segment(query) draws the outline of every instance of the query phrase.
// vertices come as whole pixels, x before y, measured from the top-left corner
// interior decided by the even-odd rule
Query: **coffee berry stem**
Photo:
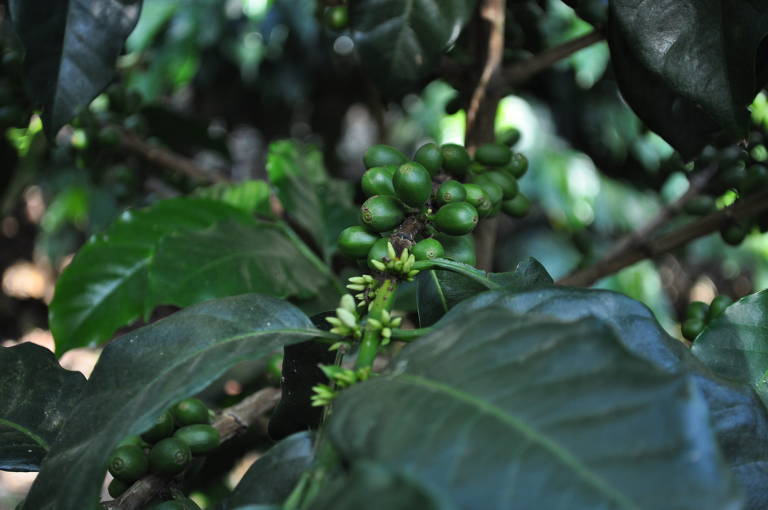
[[[367,322],[364,328],[363,335],[359,350],[355,367],[358,369],[367,368],[371,368],[376,357],[381,340],[382,329],[374,323]],[[368,318],[380,322],[386,322],[385,318],[391,309],[393,305],[398,283],[397,279],[386,279],[378,289],[369,311]]]

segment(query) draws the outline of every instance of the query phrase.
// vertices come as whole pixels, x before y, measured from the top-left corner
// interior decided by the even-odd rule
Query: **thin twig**
[[[219,431],[222,442],[232,438],[243,432],[250,426],[258,422],[264,414],[274,408],[280,400],[281,393],[279,389],[273,388],[264,388],[235,405],[222,411],[212,425]],[[108,509],[129,510],[138,510],[144,508],[148,503],[168,489],[175,482],[153,475],[149,475],[134,483],[125,493],[115,500],[102,503],[103,507]]]
[[[504,46],[505,0],[485,0],[480,7],[480,16],[488,25],[487,43],[485,50],[485,60],[482,72],[472,96],[467,113],[467,144],[470,150],[475,146],[478,138],[486,136],[487,126],[482,125],[488,122],[483,107],[490,103],[494,104],[494,115],[490,120],[492,129],[495,116],[495,104],[499,100],[491,96],[488,89],[491,82],[500,70],[503,56]]]
[[[217,173],[205,170],[199,166],[192,160],[175,153],[167,149],[155,146],[149,143],[145,140],[134,133],[121,128],[121,145],[125,148],[140,155],[148,161],[159,166],[169,169],[199,181],[219,183],[217,182],[227,182],[227,179]]]
[[[584,35],[552,48],[546,50],[528,59],[510,66],[505,69],[503,75],[503,82],[506,87],[513,87],[525,82],[535,75],[551,66],[555,63],[597,42],[601,41],[604,37],[601,32],[595,30]]]
[[[610,259],[605,259],[592,266],[563,278],[555,283],[566,286],[588,286],[607,276],[647,258],[654,258],[684,245],[694,240],[712,233],[718,230],[732,221],[748,219],[768,210],[768,190],[740,200],[731,206],[720,210],[655,239],[645,239],[634,243],[625,250]]]
[[[614,248],[605,255],[596,265],[603,263],[608,260],[614,259],[646,242],[675,216],[682,211],[685,204],[702,192],[717,172],[719,166],[712,164],[690,178],[689,188],[680,198],[664,207],[659,212],[647,225],[628,235],[617,243]]]

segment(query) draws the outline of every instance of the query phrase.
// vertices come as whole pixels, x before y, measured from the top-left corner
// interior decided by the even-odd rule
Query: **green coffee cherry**
[[[107,490],[109,495],[114,498],[117,498],[123,494],[131,485],[116,478],[114,478],[109,484]]]
[[[478,146],[475,156],[476,161],[488,166],[499,167],[507,165],[510,161],[512,156],[512,152],[508,146],[497,143],[489,143]]]
[[[179,473],[184,470],[191,458],[191,451],[188,445],[180,439],[174,437],[170,437],[162,440],[154,445],[149,454],[149,460],[150,470],[154,473],[163,476],[171,476]]]
[[[124,438],[118,443],[117,447],[129,445],[136,446],[142,448],[148,447],[148,443],[136,435],[131,435]]]
[[[220,443],[220,435],[217,429],[207,424],[196,424],[186,426],[179,429],[175,432],[173,437],[181,440],[188,445],[192,453],[196,455],[200,454],[204,454],[216,449]]]
[[[393,165],[388,166],[374,167],[366,171],[361,178],[361,185],[364,192],[367,197],[378,195],[387,195],[394,196],[395,192],[393,184],[393,178],[397,167]]]
[[[522,178],[526,173],[528,169],[529,165],[527,158],[523,154],[519,153],[514,153],[511,157],[510,162],[502,168],[508,172],[514,177],[518,179]]]
[[[381,237],[372,233],[360,226],[352,226],[343,230],[338,237],[338,241],[339,251],[344,255],[353,258],[361,258],[366,256],[375,242]]]
[[[435,227],[440,231],[446,234],[458,236],[470,233],[476,226],[479,219],[477,211],[472,205],[466,202],[453,202],[442,206],[435,215],[432,220]]]
[[[108,470],[114,477],[125,482],[132,482],[140,478],[146,474],[149,466],[147,456],[141,448],[133,445],[127,445],[116,448],[109,459]]]
[[[474,184],[480,186],[486,194],[492,206],[494,207],[502,201],[504,192],[499,184],[490,179],[484,174],[475,177],[473,180]]]
[[[379,144],[369,147],[364,156],[364,163],[367,169],[375,167],[392,165],[399,166],[407,162],[408,160],[404,154],[393,147]]]
[[[517,128],[513,127],[509,127],[497,135],[497,142],[503,144],[509,147],[515,146],[519,141],[521,137],[521,132]]]
[[[200,424],[205,424],[209,423],[209,418],[208,407],[200,400],[196,398],[189,398],[176,403],[171,410],[175,422],[178,427],[182,427],[187,425]]]
[[[716,204],[713,197],[705,195],[694,197],[685,204],[683,208],[687,214],[696,215],[705,215],[716,210]]]
[[[325,24],[328,28],[335,30],[343,30],[348,26],[349,22],[347,6],[342,5],[325,8],[324,15],[323,17]]]
[[[443,159],[440,147],[434,143],[427,143],[418,149],[414,156],[414,160],[422,165],[429,172],[432,177],[440,173],[443,165]]]
[[[743,161],[736,161],[725,166],[720,172],[718,177],[718,181],[723,187],[734,189],[740,189],[747,176],[747,172],[745,164]]]
[[[382,261],[383,258],[388,257],[388,246],[389,238],[381,238],[377,240],[371,248],[367,256],[367,262],[370,269],[376,270],[375,266],[370,262],[373,260]]]
[[[447,180],[440,185],[437,192],[437,201],[441,204],[464,201],[467,199],[467,192],[463,184],[455,180]]]
[[[749,231],[749,227],[747,224],[739,222],[735,222],[727,225],[720,230],[721,238],[728,244],[732,246],[737,246],[743,242]]]
[[[523,193],[519,193],[513,198],[502,202],[501,207],[502,211],[510,216],[517,218],[522,218],[527,214],[530,208],[530,201]]]
[[[515,197],[519,190],[517,180],[510,174],[506,172],[496,171],[491,171],[483,175],[484,178],[497,184],[502,190],[502,197],[507,200]]]
[[[709,305],[703,302],[699,301],[694,301],[689,303],[687,307],[686,314],[686,319],[698,319],[705,320],[708,314],[709,309]]]
[[[705,328],[705,324],[704,320],[696,318],[692,318],[686,320],[681,326],[683,336],[690,341],[693,341],[701,332]]]
[[[472,183],[465,183],[464,186],[466,193],[466,201],[474,206],[478,210],[478,215],[482,218],[487,217],[487,215],[492,210],[493,206],[486,192],[479,185]]]
[[[413,207],[420,207],[428,200],[432,190],[432,181],[430,173],[420,164],[416,162],[409,162],[400,166],[396,171],[393,178],[393,183],[396,195],[405,203]]]
[[[383,232],[392,229],[401,224],[405,216],[403,207],[399,200],[394,197],[377,195],[366,200],[361,207],[361,221],[372,230],[376,232]]]
[[[443,159],[443,167],[446,172],[456,177],[462,177],[466,175],[471,162],[469,154],[463,146],[456,144],[445,144],[441,146],[441,152]]]
[[[438,240],[434,238],[427,238],[416,243],[411,250],[417,261],[422,260],[430,260],[436,258],[440,258],[444,256],[445,252],[444,248]]]
[[[765,189],[768,187],[768,169],[762,165],[753,165],[746,169],[745,179],[743,180],[739,189],[743,195],[749,195]]]
[[[439,235],[435,238],[440,241],[444,248],[444,257],[456,261],[474,266],[476,262],[475,244],[472,235],[458,236]]]
[[[141,435],[141,439],[149,443],[153,443],[169,436],[173,433],[174,425],[173,417],[169,411],[166,411],[158,417],[154,425],[148,430]]]
[[[709,309],[707,316],[707,322],[708,322],[716,318],[724,312],[733,302],[731,298],[725,295],[719,295],[714,298],[710,304]]]

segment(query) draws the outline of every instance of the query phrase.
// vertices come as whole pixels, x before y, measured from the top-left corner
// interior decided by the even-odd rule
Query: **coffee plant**
[[[38,472],[20,510],[156,509],[281,510],[406,509],[549,509],[758,510],[768,508],[768,294],[760,289],[678,300],[678,320],[662,323],[645,303],[594,284],[644,259],[659,261],[711,233],[735,247],[768,231],[768,100],[768,5],[750,0],[325,0],[205,1],[153,0],[8,0],[0,3],[0,161],[3,165],[4,217],[30,185],[40,182],[49,207],[39,225],[49,253],[77,252],[60,272],[46,313],[56,352],[28,342],[0,347],[0,470]],[[610,178],[662,200],[656,216],[609,246],[596,229],[569,227],[589,216],[589,203],[555,200],[545,176],[562,147],[536,147],[503,98],[513,93],[526,94],[554,129]],[[555,279],[540,262],[522,253],[512,265],[498,262],[523,244],[525,228],[544,223],[568,232],[581,257]],[[362,103],[379,132],[351,157],[343,126]],[[89,378],[60,364],[61,355],[79,348],[98,348],[98,362]],[[236,171],[244,147],[266,153],[263,178]],[[238,370],[248,372],[237,397],[218,398],[209,389]],[[221,481],[251,449],[262,453],[232,488]],[[258,125],[258,133],[237,146],[234,125]],[[438,135],[445,118],[460,126],[461,138]],[[575,166],[562,176],[561,188],[581,186]],[[391,120],[405,109],[410,120]]]

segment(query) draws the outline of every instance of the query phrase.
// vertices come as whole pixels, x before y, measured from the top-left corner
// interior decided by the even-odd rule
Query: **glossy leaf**
[[[47,457],[26,501],[26,510],[82,510],[83,502],[98,497],[111,449],[126,435],[138,434],[150,427],[156,417],[175,402],[200,391],[236,363],[262,357],[285,345],[325,334],[314,329],[306,315],[292,305],[274,298],[251,294],[207,302],[183,310],[167,318],[131,332],[109,343],[103,352],[70,418]]]
[[[768,290],[747,297],[728,307],[723,314],[713,320],[697,338],[692,349],[693,354],[716,373],[724,378],[752,385],[766,402],[768,402],[768,331]]]
[[[210,299],[252,292],[256,292],[280,297],[312,298],[322,288],[334,280],[332,273],[324,264],[315,258],[308,258],[306,247],[285,235],[285,231],[273,223],[252,221],[247,224],[232,220],[215,224],[204,230],[178,232],[167,236],[159,242],[149,270],[152,293],[150,305],[170,304],[184,306]]]
[[[288,497],[301,476],[310,466],[314,458],[313,441],[312,433],[302,432],[288,437],[274,446],[263,456],[258,459],[248,470],[230,495],[220,506],[220,510],[226,510],[252,504],[265,505],[282,503]]]
[[[47,134],[52,137],[83,108],[89,104],[111,81],[115,73],[116,60],[126,39],[137,23],[141,4],[141,0],[74,0],[51,2],[47,0],[10,0],[11,15],[15,29],[26,49],[25,71],[27,86],[35,102],[43,106],[43,118]]]
[[[279,141],[270,145],[267,164],[267,169],[270,181],[276,189],[277,195],[285,209],[286,215],[298,226],[311,237],[328,261],[335,251],[337,237],[342,230],[358,221],[359,211],[353,201],[353,189],[349,182],[329,178],[323,164],[322,155],[317,149],[300,145],[290,141]]]
[[[706,403],[692,380],[684,374],[664,371],[626,349],[609,327],[593,317],[570,323],[536,315],[517,317],[506,308],[491,305],[470,314],[456,308],[442,321],[435,332],[406,347],[393,362],[391,372],[342,392],[329,423],[328,436],[345,461],[353,466],[361,460],[386,465],[419,484],[450,497],[459,508],[559,508],[572,510],[602,508],[704,509],[740,509],[740,493],[720,455],[709,421]]]
[[[15,471],[36,471],[72,409],[79,400],[86,380],[82,373],[63,369],[49,350],[32,343],[23,343],[13,347],[0,347],[0,470]]]
[[[418,277],[418,309],[420,325],[424,327],[433,324],[456,304],[477,294],[488,290],[504,288],[521,290],[543,286],[552,285],[553,281],[541,264],[534,259],[530,258],[518,265],[513,272],[503,273],[488,273],[464,264],[448,260],[437,260],[426,263],[443,269],[424,270]]]
[[[258,180],[249,180],[244,182],[232,183],[220,183],[208,187],[196,189],[195,195],[200,197],[213,199],[230,205],[236,208],[240,209],[249,214],[256,214],[265,217],[270,217],[272,213],[270,207],[270,193],[268,184],[264,181]]]
[[[431,73],[444,50],[457,40],[463,26],[472,14],[475,4],[474,0],[360,0],[350,4],[350,21],[356,46],[361,54],[361,60],[379,87],[392,93],[400,93]]]
[[[622,90],[632,106],[654,130],[658,130],[673,145],[689,156],[696,145],[703,146],[707,141],[702,127],[692,121],[708,118],[712,120],[703,127],[713,124],[723,130],[729,139],[735,141],[744,136],[749,125],[749,115],[747,107],[764,84],[758,82],[756,71],[758,48],[768,33],[768,6],[749,0],[655,0],[640,2],[633,0],[615,0],[610,3],[613,62],[620,64],[616,68]],[[640,90],[655,102],[645,101],[641,104],[634,100],[642,97]],[[694,127],[695,136],[688,136],[681,130]],[[618,52],[615,41],[621,41],[622,49]],[[647,79],[637,80],[644,73]],[[665,130],[664,124],[674,124]],[[669,134],[678,129],[678,134]]]
[[[104,232],[91,238],[80,250],[58,279],[55,294],[49,310],[50,326],[56,342],[56,350],[59,355],[73,348],[100,344],[108,340],[117,329],[151,312],[146,301],[149,291],[148,267],[157,244],[164,236],[180,230],[205,228],[217,221],[228,218],[247,219],[244,213],[228,205],[210,200],[179,198],[162,201],[147,209],[126,212]]]
[[[520,292],[500,291],[486,292],[460,304],[451,313],[477,314],[489,306],[501,306],[520,317],[539,316],[571,321],[595,316],[611,327],[614,333],[627,349],[666,371],[686,371],[694,378],[709,407],[710,419],[722,451],[746,492],[747,510],[757,510],[768,507],[768,413],[758,397],[750,387],[721,379],[701,364],[682,343],[670,337],[659,324],[646,306],[621,294],[609,291],[552,287]]]

